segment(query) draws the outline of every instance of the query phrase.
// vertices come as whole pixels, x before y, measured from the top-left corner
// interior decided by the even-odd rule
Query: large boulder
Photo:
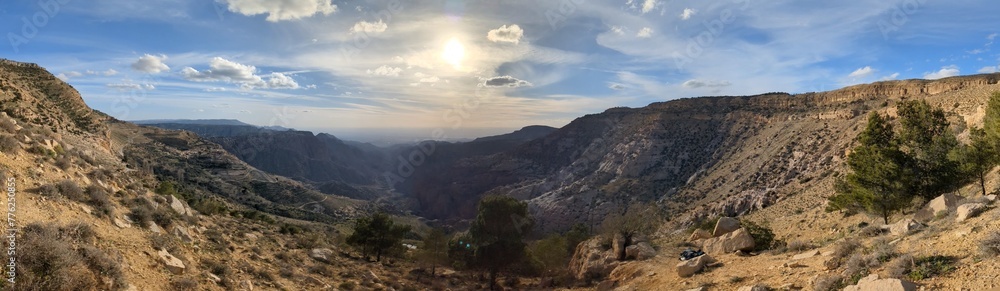
[[[913,283],[905,280],[888,278],[889,279],[879,279],[878,274],[872,274],[860,280],[857,285],[850,285],[843,289],[845,291],[917,291],[917,286]]]
[[[920,210],[914,214],[914,219],[920,222],[925,223],[933,220],[940,213],[947,213],[956,208],[961,198],[954,194],[946,193],[930,201]]]
[[[581,280],[605,278],[620,264],[617,259],[617,255],[610,250],[602,246],[599,238],[594,238],[579,244],[576,249],[569,265],[570,271],[576,278]]]
[[[325,248],[318,248],[316,249],[312,249],[309,254],[310,257],[321,262],[330,263],[334,252],[333,250]]]
[[[626,257],[632,259],[641,260],[645,260],[654,257],[656,253],[655,249],[647,242],[642,242],[626,247]]]
[[[688,239],[689,242],[692,242],[697,241],[703,239],[707,239],[712,237],[712,234],[705,230],[701,229],[696,229],[691,235]]]
[[[729,233],[735,231],[740,228],[741,228],[739,220],[729,217],[723,217],[718,220],[716,225],[712,234],[712,237],[718,237]]]
[[[958,206],[956,212],[957,216],[955,221],[961,222],[965,220],[976,216],[986,209],[986,204],[980,203],[969,203]]]
[[[906,235],[911,233],[924,227],[924,225],[918,222],[913,219],[903,219],[894,224],[888,226],[889,231],[892,235],[897,236]]]
[[[188,216],[192,214],[184,201],[182,201],[172,195],[167,195],[167,201],[172,210],[181,215]]]
[[[713,258],[706,254],[689,260],[680,262],[676,266],[677,272],[680,277],[688,277],[693,275],[702,270],[706,265],[714,262]]]
[[[739,250],[746,251],[752,250],[755,246],[754,238],[743,228],[738,228],[738,229],[725,235],[705,240],[703,245],[703,249],[706,253],[717,254],[731,253]]]

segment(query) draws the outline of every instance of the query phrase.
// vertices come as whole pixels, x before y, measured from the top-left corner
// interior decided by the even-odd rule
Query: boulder
[[[996,201],[997,197],[997,195],[993,194],[989,195],[984,196],[984,199],[989,202],[991,203]]]
[[[569,265],[570,271],[576,278],[582,280],[600,278],[605,278],[620,264],[617,260],[617,256],[610,251],[602,246],[599,238],[595,238],[579,244],[576,249]]]
[[[627,246],[625,242],[624,238],[616,235],[613,240],[612,243],[612,251],[615,256],[617,256],[624,253]]]
[[[739,220],[729,217],[723,217],[718,220],[716,225],[712,234],[712,237],[718,237],[729,233],[741,228]]]
[[[921,229],[924,225],[918,222],[913,219],[904,219],[893,224],[888,226],[890,233],[895,236],[907,235],[917,230]]]
[[[312,249],[309,254],[310,257],[321,262],[330,263],[330,258],[333,256],[334,252],[333,250],[325,248],[318,248],[316,249]]]
[[[179,225],[175,225],[173,228],[172,233],[177,237],[183,241],[188,243],[193,242],[193,238],[189,231],[184,227]]]
[[[640,242],[640,243],[626,247],[626,254],[627,258],[639,260],[645,260],[653,257],[657,254],[655,250],[648,242]]]
[[[916,291],[917,287],[914,283],[899,279],[879,279],[878,274],[872,274],[860,280],[857,285],[850,285],[843,289],[845,291]]]
[[[174,256],[164,249],[161,249],[158,253],[159,258],[161,263],[163,263],[169,272],[176,275],[184,273],[185,266],[181,260]]]
[[[689,260],[680,262],[676,266],[677,272],[680,277],[688,277],[693,275],[700,271],[708,264],[714,262],[713,258],[706,254]]]
[[[191,215],[185,203],[172,195],[167,196],[167,201],[171,209],[177,213],[181,215]]]
[[[164,230],[160,227],[154,222],[150,222],[148,228],[151,232],[156,233],[162,233],[163,231]]]
[[[957,214],[956,221],[961,222],[969,218],[975,217],[986,209],[986,205],[982,203],[970,203],[966,204],[963,204],[957,207],[956,214]]]
[[[753,237],[743,228],[736,229],[737,230],[721,236],[706,240],[703,246],[703,252],[714,254],[720,254],[731,253],[737,251],[747,251],[751,250],[756,246]]]
[[[689,242],[692,242],[697,241],[701,239],[707,239],[712,237],[711,233],[705,230],[701,229],[696,229],[691,235],[688,239]]]
[[[760,285],[755,285],[751,286],[743,286],[736,290],[740,291],[767,291],[771,289],[766,286]]]
[[[925,223],[931,221],[940,213],[946,213],[956,208],[960,200],[959,196],[950,193],[946,193],[930,201],[920,210],[914,214],[914,219],[920,222]]]

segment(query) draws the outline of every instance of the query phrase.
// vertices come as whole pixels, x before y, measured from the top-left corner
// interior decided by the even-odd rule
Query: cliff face
[[[902,99],[923,98],[954,113],[956,129],[964,130],[960,124],[979,111],[991,91],[1000,89],[997,85],[1000,75],[992,74],[943,79],[894,81],[854,86],[829,92],[798,94],[775,93],[755,96],[691,98],[653,104],[642,108],[613,108],[602,113],[584,116],[545,137],[496,155],[463,160],[437,172],[444,174],[433,179],[414,176],[411,189],[428,216],[442,218],[457,214],[467,218],[472,216],[479,197],[487,193],[510,194],[529,201],[543,231],[562,230],[577,222],[598,224],[606,212],[633,203],[661,202],[677,216],[694,218],[712,213],[730,215],[742,214],[767,206],[799,190],[833,178],[838,171],[845,153],[868,113],[874,110],[892,112],[896,102]]]

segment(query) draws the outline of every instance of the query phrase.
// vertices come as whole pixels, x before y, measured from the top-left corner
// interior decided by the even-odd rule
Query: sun
[[[465,51],[465,47],[455,38],[451,38],[445,45],[441,55],[442,59],[456,68],[460,67],[462,62],[466,56]]]

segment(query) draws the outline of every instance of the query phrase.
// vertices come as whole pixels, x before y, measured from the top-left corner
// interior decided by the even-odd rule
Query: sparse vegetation
[[[991,257],[1000,256],[1000,231],[996,231],[986,235],[985,239],[979,243],[979,251],[982,256]]]
[[[948,256],[930,256],[916,259],[912,268],[908,273],[907,276],[910,280],[917,281],[941,275],[953,271],[955,268],[956,259]]]
[[[361,250],[363,257],[368,258],[370,254],[375,256],[376,261],[381,261],[383,255],[390,254],[393,250],[401,247],[400,242],[405,234],[410,231],[410,227],[405,225],[396,225],[388,215],[380,212],[367,217],[360,218],[356,221],[353,229],[354,231],[347,239],[347,243],[356,247]]]
[[[499,272],[510,265],[521,262],[525,255],[525,244],[522,239],[534,227],[534,222],[529,215],[527,208],[527,203],[520,201],[509,196],[491,195],[483,198],[480,202],[477,216],[470,227],[469,234],[475,246],[475,266],[488,272],[491,291],[496,289],[496,279]]]
[[[9,153],[16,153],[16,151],[20,149],[20,143],[14,136],[5,134],[0,136],[0,152],[11,154]]]
[[[775,240],[775,236],[772,230],[765,225],[760,225],[749,220],[741,220],[740,222],[742,227],[753,237],[755,244],[754,251],[761,251],[781,247],[784,243],[779,240]]]
[[[847,285],[844,281],[843,275],[835,274],[823,274],[816,278],[813,284],[813,290],[818,291],[828,291],[841,290]]]
[[[635,204],[630,205],[630,206],[608,214],[601,226],[605,239],[621,238],[623,241],[623,245],[631,245],[636,237],[648,235],[654,231],[661,221],[657,208],[653,205]],[[623,247],[618,255],[618,260],[626,260],[626,255]]]
[[[88,240],[93,240],[93,231],[86,227],[75,225],[61,227],[51,224],[40,224],[36,223],[25,226],[18,242],[20,246],[18,250],[18,281],[12,290],[84,290],[101,289],[105,280],[109,280],[115,289],[125,288],[126,282],[118,263],[101,250],[89,245]]]

